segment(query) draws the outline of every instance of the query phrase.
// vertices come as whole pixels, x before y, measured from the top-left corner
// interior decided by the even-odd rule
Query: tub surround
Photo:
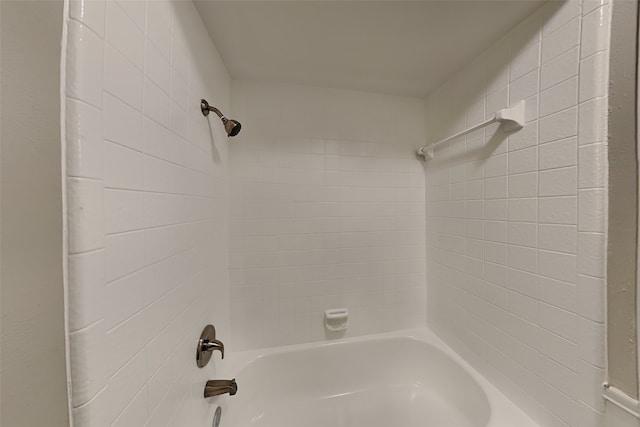
[[[607,166],[606,126],[609,6],[606,2],[549,2],[427,98],[429,140],[438,140],[485,119],[489,114],[525,98],[526,102],[526,127],[506,136],[494,126],[436,148],[434,160],[425,163],[427,175],[428,310],[429,325],[543,425],[604,426],[604,403],[601,386],[605,378],[604,315]]]
[[[66,61],[63,68],[65,238],[72,417],[75,426],[209,426],[216,406],[202,396],[207,379],[227,378],[227,361],[240,364],[248,353],[238,351],[345,337],[355,342],[337,344],[335,350],[347,359],[375,341],[354,336],[428,325],[538,423],[546,426],[593,427],[605,425],[600,385],[604,377],[604,256],[606,205],[606,125],[609,6],[606,0],[549,2],[430,95],[427,100],[324,88],[231,80],[191,1],[69,0],[65,23]],[[420,339],[384,338],[421,356],[407,361],[407,368],[433,359],[430,344],[448,355],[446,372],[467,378],[451,389],[440,383],[444,412],[472,425],[523,426],[535,425],[429,331],[411,333]],[[434,159],[424,164],[415,149],[485,120],[487,116],[524,98],[526,127],[506,136],[493,126],[437,147]],[[199,370],[193,347],[204,325],[215,323],[218,337],[230,346],[224,364],[218,360]],[[201,98],[244,123],[241,133],[230,141],[218,117],[201,115]],[[347,332],[325,332],[324,310],[345,306],[350,313]],[[284,347],[250,366],[301,354]],[[373,387],[399,406],[411,392],[390,393]],[[350,400],[351,408],[371,409],[371,397]],[[218,398],[242,400],[245,387],[239,376],[237,396]],[[332,344],[308,351],[310,359],[323,354]],[[446,412],[466,399],[473,401],[462,411]],[[371,351],[343,368],[378,356]],[[401,356],[383,348],[388,360]],[[417,397],[436,391],[420,388]],[[235,416],[230,400],[227,415]]]
[[[294,85],[234,81],[232,87],[232,117],[241,118],[245,126],[230,147],[230,195],[231,201],[230,268],[232,341],[235,351],[321,340],[341,335],[325,332],[324,310],[346,306],[350,314],[346,337],[423,325],[426,318],[425,307],[424,172],[414,150],[425,142],[424,107],[421,99]]]
[[[210,425],[214,408],[201,397],[206,379],[215,378],[215,362],[200,370],[196,365],[193,348],[204,325],[215,322],[220,339],[228,339],[228,228],[227,135],[216,116],[204,117],[199,106],[203,97],[227,112],[230,106],[230,78],[191,1],[120,1],[70,0],[66,21],[66,176],[69,315],[72,400],[74,427],[103,426]]]

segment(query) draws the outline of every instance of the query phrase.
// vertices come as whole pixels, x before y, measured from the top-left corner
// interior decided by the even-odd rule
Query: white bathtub
[[[221,427],[453,427],[533,427],[537,425],[509,400],[475,371],[428,329],[422,329],[361,337],[326,343],[316,343],[229,354],[225,370],[226,375],[237,379],[238,391],[237,395],[213,398],[212,402],[222,406]]]

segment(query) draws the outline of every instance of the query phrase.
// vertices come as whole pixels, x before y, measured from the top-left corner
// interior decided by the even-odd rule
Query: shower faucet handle
[[[218,349],[221,353],[221,358],[224,359],[224,344],[219,340],[214,339],[208,340],[210,339],[203,339],[205,340],[201,340],[201,351],[204,352],[212,352]]]
[[[197,366],[201,368],[207,365],[212,356],[212,353],[217,350],[221,352],[222,359],[224,359],[224,345],[221,341],[216,339],[216,333],[213,325],[207,325],[203,330],[198,342],[196,352],[196,358]]]

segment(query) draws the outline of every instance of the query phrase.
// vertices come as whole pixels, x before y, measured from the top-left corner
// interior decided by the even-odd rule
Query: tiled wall
[[[73,418],[75,426],[163,426],[210,425],[212,406],[201,397],[205,381],[214,375],[214,367],[196,368],[194,350],[200,332],[207,323],[216,323],[220,339],[229,340],[228,311],[228,220],[227,139],[219,121],[204,118],[199,110],[201,96],[226,111],[230,104],[230,78],[191,2],[72,0],[69,5],[66,54],[66,198],[68,241],[67,269]]]
[[[243,130],[231,146],[230,158],[231,236],[230,241],[231,321],[234,349],[238,350],[326,339],[322,313],[329,308],[347,307],[350,313],[348,336],[423,325],[425,321],[424,171],[414,152],[425,141],[423,100],[330,89],[233,81],[232,116],[243,123]]]
[[[434,160],[427,162],[428,322],[544,426],[603,426],[602,382],[604,378],[604,283],[606,204],[606,132],[609,5],[605,2],[569,2],[549,2],[427,98],[428,139],[435,140],[475,124],[499,109],[525,99],[527,124],[522,130],[507,136],[493,126],[438,147]]]

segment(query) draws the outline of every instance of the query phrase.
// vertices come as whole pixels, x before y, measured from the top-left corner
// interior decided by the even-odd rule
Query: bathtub
[[[221,427],[461,427],[533,427],[537,425],[509,400],[475,371],[428,329],[422,329],[345,339],[340,341],[306,344],[230,354],[224,369],[226,375],[237,379],[238,391],[237,395],[213,398],[212,402],[222,407]]]

